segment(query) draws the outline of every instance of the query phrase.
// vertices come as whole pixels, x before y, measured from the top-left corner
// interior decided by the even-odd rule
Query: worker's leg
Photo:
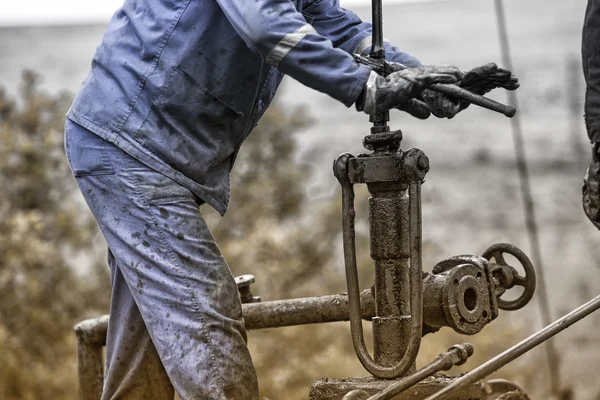
[[[77,125],[67,124],[67,153],[79,186],[106,239],[124,280],[128,286],[171,382],[182,399],[258,399],[258,390],[256,376],[246,344],[239,296],[234,279],[203,219],[193,194],[175,182],[140,163],[117,148]]]
[[[111,271],[112,290],[111,305],[106,348],[106,372],[102,400],[131,399],[141,399],[174,400],[174,390],[149,335],[141,315],[124,278],[111,251],[109,249],[108,260]]]

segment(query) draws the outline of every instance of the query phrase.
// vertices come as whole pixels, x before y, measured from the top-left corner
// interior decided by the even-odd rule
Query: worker
[[[582,42],[582,53],[584,77],[586,82],[585,105],[585,122],[588,136],[591,143],[592,155],[587,172],[584,178],[583,191],[583,207],[586,215],[596,228],[600,229],[600,0],[588,0],[583,29]]]
[[[241,145],[267,109],[284,74],[367,114],[398,108],[423,119],[433,114],[450,118],[468,105],[424,89],[435,83],[458,83],[482,94],[496,87],[515,88],[519,85],[511,73],[490,63],[465,74],[453,66],[423,66],[417,59],[388,43],[385,47],[388,59],[409,67],[383,78],[366,66],[356,63],[351,53],[368,54],[371,44],[371,26],[340,6],[337,0],[127,0],[111,20],[93,59],[92,68],[69,111],[65,131],[65,150],[76,181],[108,244],[112,286],[103,399],[172,399],[176,390],[181,399],[257,399],[259,395],[257,379],[248,350],[240,300],[234,279],[198,208],[205,202],[224,215],[229,201],[229,174]]]

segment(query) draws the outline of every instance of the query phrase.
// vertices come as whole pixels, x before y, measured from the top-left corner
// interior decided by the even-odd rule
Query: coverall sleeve
[[[345,9],[340,6],[339,0],[315,0],[304,8],[303,12],[314,18],[314,22],[312,24],[320,34],[330,39],[335,47],[343,50],[351,54],[356,53],[366,55],[370,51],[372,44],[372,27],[371,23],[362,21],[356,14],[351,11]],[[385,40],[386,60],[401,63],[409,67],[418,67],[422,65],[419,60],[407,53],[403,52],[398,48]]]
[[[600,0],[588,0],[583,29],[582,42],[582,55],[584,76],[586,83],[585,106],[585,119],[588,135],[592,143],[596,143],[600,142]]]
[[[348,106],[354,104],[366,84],[371,71],[369,67],[356,63],[351,55],[340,48],[335,47],[331,40],[316,31],[297,10],[291,0],[217,0],[224,13],[236,31],[251,49],[259,54],[268,63],[305,85],[327,94]]]

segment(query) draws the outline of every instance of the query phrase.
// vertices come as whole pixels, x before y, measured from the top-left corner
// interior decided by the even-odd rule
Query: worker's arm
[[[586,214],[593,224],[600,229],[600,0],[588,0],[583,29],[582,42],[582,55],[584,76],[586,83],[585,106],[585,120],[588,136],[592,144],[592,159],[584,179],[583,192],[583,207]]]
[[[367,55],[371,48],[372,42],[372,24],[363,21],[354,13],[341,7],[338,0],[316,0],[304,6],[303,13],[310,18],[315,20],[311,23],[319,33],[332,41],[334,47],[339,48],[350,54],[355,53],[363,55]],[[398,48],[386,41],[385,46],[387,60],[397,62],[405,65],[409,67],[417,67],[422,65],[419,60],[407,53],[403,52]]]
[[[251,49],[265,59],[267,63],[277,67],[281,71],[307,86],[327,94],[348,106],[352,106],[362,92],[371,72],[370,68],[355,62],[351,56],[342,50],[335,48],[330,40],[319,34],[305,19],[290,0],[217,0],[223,11],[236,31]]]
[[[348,106],[354,104],[360,96],[368,91],[374,101],[366,103],[377,109],[398,107],[415,97],[432,84],[456,82],[462,75],[460,71],[453,67],[432,67],[416,70],[400,71],[385,84],[381,83],[367,85],[368,80],[375,81],[370,68],[357,63],[349,53],[339,48],[335,48],[332,41],[317,32],[296,9],[291,0],[217,0],[223,11],[236,31],[249,47],[261,56],[268,63],[307,86],[327,94]]]

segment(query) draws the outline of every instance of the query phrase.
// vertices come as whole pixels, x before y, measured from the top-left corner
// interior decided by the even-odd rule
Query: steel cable
[[[536,220],[534,203],[532,193],[521,122],[518,112],[511,121],[514,148],[525,217],[525,222],[533,261],[536,268],[536,273],[538,280],[539,306],[543,325],[547,326],[552,323],[547,287],[542,260],[538,228]],[[503,63],[505,68],[514,71],[512,62],[503,0],[494,0],[495,4],[497,24]],[[548,361],[551,393],[555,396],[559,396],[561,387],[560,380],[560,359],[553,340],[548,340],[545,345]],[[508,103],[518,109],[518,99],[515,91],[508,91]]]

